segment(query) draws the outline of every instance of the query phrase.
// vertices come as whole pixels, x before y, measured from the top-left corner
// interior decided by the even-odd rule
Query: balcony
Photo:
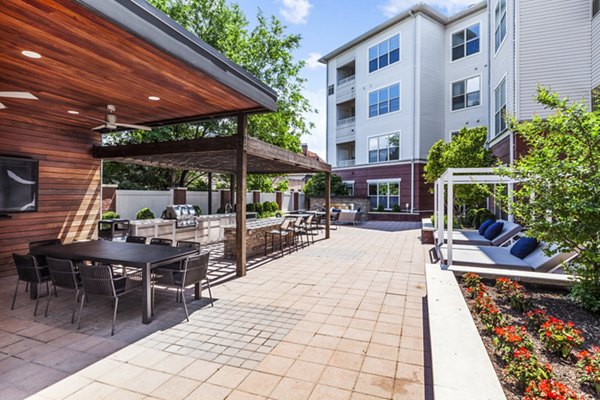
[[[337,128],[339,129],[346,128],[352,126],[352,128],[355,124],[355,116],[354,116],[346,118],[342,119],[341,119],[337,121]]]
[[[355,116],[345,118],[337,121],[336,138],[338,139],[342,139],[342,141],[354,140],[355,130]]]
[[[336,103],[338,104],[352,100],[356,98],[355,81],[355,76],[353,75],[340,80],[339,80],[337,84],[336,97]]]
[[[347,167],[354,166],[355,164],[355,160],[353,159],[348,159],[346,160],[338,160],[337,163],[337,167]]]

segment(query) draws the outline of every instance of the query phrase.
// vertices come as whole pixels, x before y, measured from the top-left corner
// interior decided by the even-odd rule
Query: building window
[[[399,160],[399,133],[395,133],[393,134],[385,135],[369,138],[369,163],[374,163]]]
[[[452,83],[452,111],[478,106],[480,105],[480,92],[481,88],[479,76],[459,81]]]
[[[400,36],[397,34],[386,40],[381,42],[374,46],[369,48],[369,72],[373,72],[380,69],[397,62],[400,60]]]
[[[377,209],[381,205],[384,209],[388,210],[392,209],[394,205],[399,205],[399,192],[400,180],[395,181],[383,182],[369,182],[369,197],[371,209]]]
[[[497,87],[495,90],[495,119],[494,132],[496,136],[502,133],[507,129],[506,120],[506,79],[503,79],[501,83]]]
[[[334,93],[334,85],[329,85],[328,88],[328,95],[333,95]]]
[[[478,53],[480,50],[480,25],[478,23],[452,34],[452,61],[454,61],[470,55]]]
[[[354,196],[354,188],[355,182],[353,181],[343,181],[347,191],[346,194],[347,196],[352,197]]]
[[[506,12],[506,0],[498,0],[495,11],[495,51],[498,51],[506,36],[507,31]]]
[[[369,93],[369,118],[389,113],[399,111],[400,107],[400,83],[395,84]]]
[[[596,15],[600,10],[600,0],[593,0],[592,3],[592,14],[594,18]]]

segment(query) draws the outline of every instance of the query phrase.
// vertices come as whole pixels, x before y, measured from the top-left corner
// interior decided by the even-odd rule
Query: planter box
[[[482,399],[505,400],[506,398],[493,366],[454,275],[451,271],[443,270],[437,264],[426,264],[427,298],[431,347],[434,396],[436,400],[475,399]]]
[[[422,244],[435,244],[434,234],[435,230],[435,228],[433,224],[432,223],[430,218],[425,218],[420,221],[422,221],[421,236],[421,240]]]

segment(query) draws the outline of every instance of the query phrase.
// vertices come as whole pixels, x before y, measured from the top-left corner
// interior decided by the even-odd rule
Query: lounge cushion
[[[488,227],[492,225],[495,221],[492,219],[488,219],[482,223],[479,228],[479,233],[480,235],[484,235]]]
[[[510,249],[510,254],[511,254],[521,259],[523,259],[533,252],[537,247],[539,243],[536,238],[523,237],[516,242]]]
[[[495,222],[489,226],[486,230],[484,234],[484,237],[489,240],[492,240],[498,236],[502,231],[504,224],[503,222]]]

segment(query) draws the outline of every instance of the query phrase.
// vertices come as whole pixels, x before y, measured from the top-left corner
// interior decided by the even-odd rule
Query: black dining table
[[[118,264],[142,269],[142,289],[143,293],[142,300],[143,305],[142,316],[142,321],[145,325],[151,322],[153,314],[151,296],[151,269],[177,262],[197,253],[197,249],[175,247],[110,241],[104,240],[94,240],[67,244],[57,244],[32,248],[30,254],[36,256],[43,256],[80,261],[87,261],[111,264]],[[196,292],[196,297],[199,297],[199,286],[197,283]]]

